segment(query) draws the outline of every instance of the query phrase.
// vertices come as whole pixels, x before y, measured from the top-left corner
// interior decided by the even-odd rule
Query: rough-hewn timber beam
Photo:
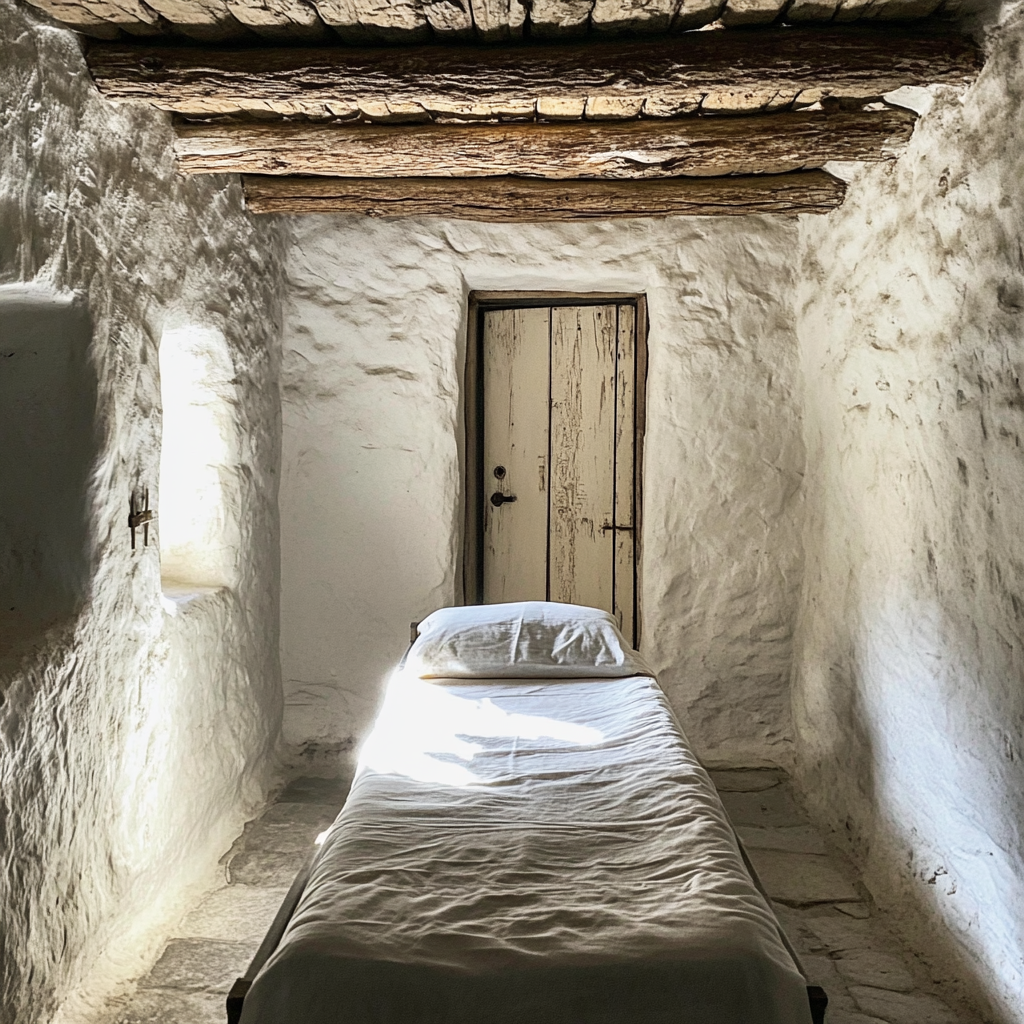
[[[990,4],[983,0],[526,0],[394,0],[151,0],[27,0],[72,27],[99,38],[115,38],[121,31],[134,36],[181,34],[198,39],[228,38],[249,30],[271,41],[297,42],[333,37],[350,44],[409,44],[432,38],[440,41],[474,39],[490,43],[522,38],[555,39],[620,33],[645,34],[688,31],[721,19],[726,26],[760,25],[779,20],[791,23],[914,20],[934,15],[949,20],[983,12]]]
[[[674,215],[707,216],[738,214],[769,214],[827,213],[843,201],[845,185],[822,171],[811,171],[783,175],[710,178],[680,178],[645,181],[542,181],[512,178],[462,179],[413,178],[395,179],[285,178],[249,176],[243,178],[248,207],[255,213],[344,213],[383,217],[438,216],[493,222],[535,222]]]
[[[256,49],[143,48],[104,44],[92,46],[87,58],[98,87],[108,98],[149,102],[184,115],[274,113],[323,119],[404,120],[544,119],[613,118],[674,116],[694,112],[748,112],[806,106],[828,97],[864,103],[902,86],[967,82],[978,72],[979,55],[972,43],[958,36],[916,35],[909,31],[830,28],[702,32],[642,43],[603,43],[485,48],[424,46],[401,49],[296,48]]]
[[[187,173],[306,174],[351,177],[461,177],[511,176],[556,179],[585,178],[636,179],[734,174],[780,173],[818,167],[831,160],[878,160],[908,139],[915,119],[908,112],[886,108],[878,111],[840,112],[796,112],[745,117],[705,117],[655,121],[475,125],[340,126],[287,123],[180,124],[176,145],[181,169]]]

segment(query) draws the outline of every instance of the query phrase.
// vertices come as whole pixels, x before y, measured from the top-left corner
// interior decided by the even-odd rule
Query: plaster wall
[[[50,432],[6,430],[2,442],[5,479],[35,482],[0,491],[0,551],[34,551],[0,611],[4,648],[0,661],[0,1020],[26,1024],[51,1019],[55,1008],[87,977],[112,977],[152,951],[153,926],[174,914],[187,887],[205,882],[250,809],[262,798],[281,713],[277,631],[276,470],[280,448],[275,349],[279,328],[279,241],[274,226],[248,219],[237,182],[175,176],[169,122],[163,115],[104,103],[92,88],[74,35],[45,25],[11,0],[0,0],[0,352],[0,381],[29,383],[73,419]],[[161,413],[157,346],[163,331],[196,327],[223,332],[236,384],[232,408],[240,444],[225,472],[231,478],[232,587],[173,602],[162,598],[158,546],[130,550],[127,516],[130,491],[148,485],[158,514]],[[23,597],[60,590],[59,599],[19,619]],[[53,566],[74,565],[68,587]]]
[[[1016,16],[997,33],[983,75],[966,94],[940,89],[898,163],[859,171],[843,206],[824,220],[805,220],[798,328],[806,386],[804,419],[807,454],[805,566],[793,692],[800,781],[813,812],[848,844],[879,904],[932,963],[935,974],[989,1007],[993,1020],[1024,1022],[1024,518],[1024,191],[1024,130],[1024,23]]]
[[[285,737],[306,764],[351,750],[371,722],[384,679],[406,648],[410,622],[460,599],[462,512],[460,448],[464,435],[461,402],[468,297],[471,290],[616,291],[647,294],[650,324],[642,568],[643,650],[660,675],[691,739],[710,763],[784,764],[792,752],[788,686],[794,613],[800,578],[802,444],[794,389],[797,366],[791,305],[798,226],[785,218],[635,220],[585,224],[501,226],[432,220],[387,222],[359,218],[312,216],[291,219],[283,362],[282,579],[282,659],[286,698]]]

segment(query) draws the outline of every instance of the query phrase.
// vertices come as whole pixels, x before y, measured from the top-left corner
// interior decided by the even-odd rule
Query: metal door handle
[[[503,503],[514,502],[517,500],[517,496],[513,495],[504,495],[499,492],[494,492],[490,498],[490,502],[496,507],[500,507]]]

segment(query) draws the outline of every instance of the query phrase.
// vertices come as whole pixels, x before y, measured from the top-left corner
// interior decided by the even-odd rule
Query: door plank
[[[484,510],[483,603],[545,599],[547,579],[548,480],[550,343],[550,309],[546,308],[493,310],[484,313],[483,364],[484,381],[482,502]],[[495,507],[489,499],[496,492],[516,496],[517,501]],[[505,466],[506,474],[502,480],[494,476],[495,466]]]
[[[614,614],[624,635],[631,643],[635,643],[635,497],[634,492],[635,392],[635,358],[636,314],[634,306],[624,305],[618,307],[615,394],[615,498],[614,525],[630,530],[615,530],[614,573]]]
[[[603,525],[613,523],[614,491],[616,306],[559,307],[551,311],[551,492],[548,581],[549,599],[595,606],[612,612],[613,531],[601,531]]]

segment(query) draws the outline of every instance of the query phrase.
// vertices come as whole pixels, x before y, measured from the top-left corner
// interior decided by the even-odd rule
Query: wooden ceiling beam
[[[361,179],[244,176],[243,182],[248,208],[256,214],[342,213],[384,217],[435,216],[491,222],[553,222],[624,217],[826,213],[842,203],[845,185],[822,171],[811,171],[784,175],[712,178],[679,178],[645,181],[542,181],[511,178],[441,179],[433,178]]]
[[[313,120],[429,121],[602,118],[675,117],[697,112],[746,113],[804,107],[824,99],[860,106],[902,86],[970,82],[981,67],[978,50],[964,37],[853,28],[803,29],[698,32],[641,43],[582,43],[530,46],[476,47],[210,49],[96,44],[88,52],[89,67],[101,92],[110,99],[146,102],[192,118],[214,115],[302,116]]]
[[[642,35],[685,32],[721,20],[727,27],[773,23],[909,21],[930,18],[952,20],[982,12],[987,0],[525,0],[249,0],[51,0],[27,0],[71,27],[97,38],[156,35],[183,35],[202,40],[239,36],[232,19],[267,39],[292,42],[334,37],[351,44],[409,44],[430,39],[441,41],[473,39],[483,42],[499,42],[528,36],[537,40],[621,34]],[[228,7],[230,19],[220,12]]]
[[[601,178],[631,180],[684,176],[777,173],[820,167],[830,160],[880,160],[893,153],[911,134],[915,117],[908,112],[886,108],[876,111],[842,112],[795,112],[747,117],[704,117],[673,120],[547,124],[360,126],[313,125],[298,122],[179,124],[175,148],[184,173],[303,174],[350,177],[454,177]]]

